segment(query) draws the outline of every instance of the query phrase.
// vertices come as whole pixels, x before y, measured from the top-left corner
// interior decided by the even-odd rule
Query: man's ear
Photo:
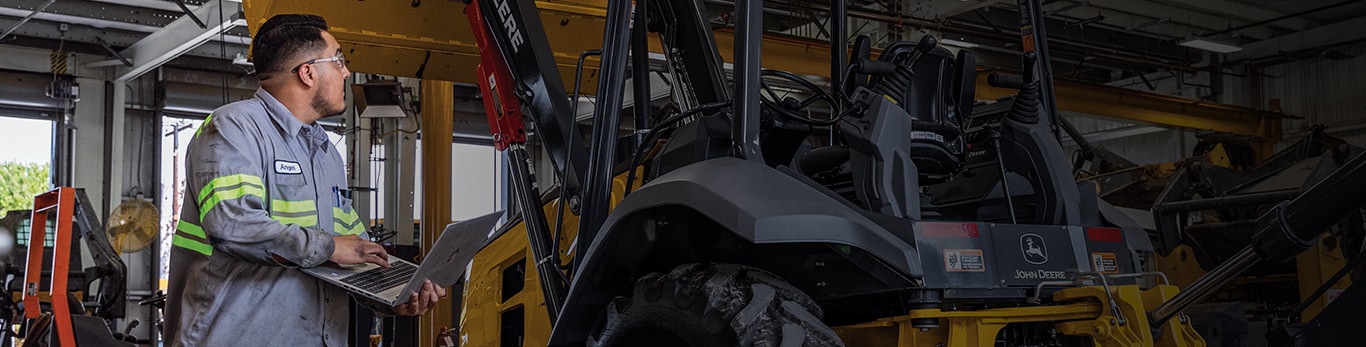
[[[318,82],[313,68],[313,64],[302,64],[297,72],[297,76],[302,83],[309,87],[314,87]]]

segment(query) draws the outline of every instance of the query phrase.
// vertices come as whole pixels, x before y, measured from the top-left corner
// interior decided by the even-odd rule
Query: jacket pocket
[[[284,224],[296,224],[302,227],[318,227],[319,220],[316,201],[317,196],[311,186],[307,185],[306,176],[299,174],[291,174],[271,173],[272,191],[270,192],[269,211],[271,218]]]

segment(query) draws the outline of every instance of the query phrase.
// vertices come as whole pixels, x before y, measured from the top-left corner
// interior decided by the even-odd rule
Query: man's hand
[[[335,246],[332,254],[329,260],[340,265],[356,265],[364,263],[372,263],[386,268],[390,267],[387,254],[383,247],[376,243],[367,241],[355,235],[347,236],[333,236]]]
[[[394,307],[394,310],[397,314],[407,316],[419,316],[431,310],[440,299],[447,295],[445,288],[435,286],[429,280],[424,282],[422,289],[417,293],[413,293],[409,300],[405,303]]]

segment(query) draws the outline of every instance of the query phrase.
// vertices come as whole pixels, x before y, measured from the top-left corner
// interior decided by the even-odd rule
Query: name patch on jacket
[[[281,174],[301,174],[302,170],[299,163],[281,160],[276,160],[274,163],[275,168],[275,172]]]

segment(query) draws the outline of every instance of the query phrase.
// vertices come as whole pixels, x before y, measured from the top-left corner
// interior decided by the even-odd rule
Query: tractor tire
[[[839,337],[821,321],[822,311],[806,294],[769,272],[753,267],[730,264],[684,264],[666,274],[652,273],[638,280],[630,297],[618,297],[607,307],[605,324],[596,336],[591,336],[588,345],[597,347],[614,346],[769,346],[773,347],[800,346],[844,346]]]

